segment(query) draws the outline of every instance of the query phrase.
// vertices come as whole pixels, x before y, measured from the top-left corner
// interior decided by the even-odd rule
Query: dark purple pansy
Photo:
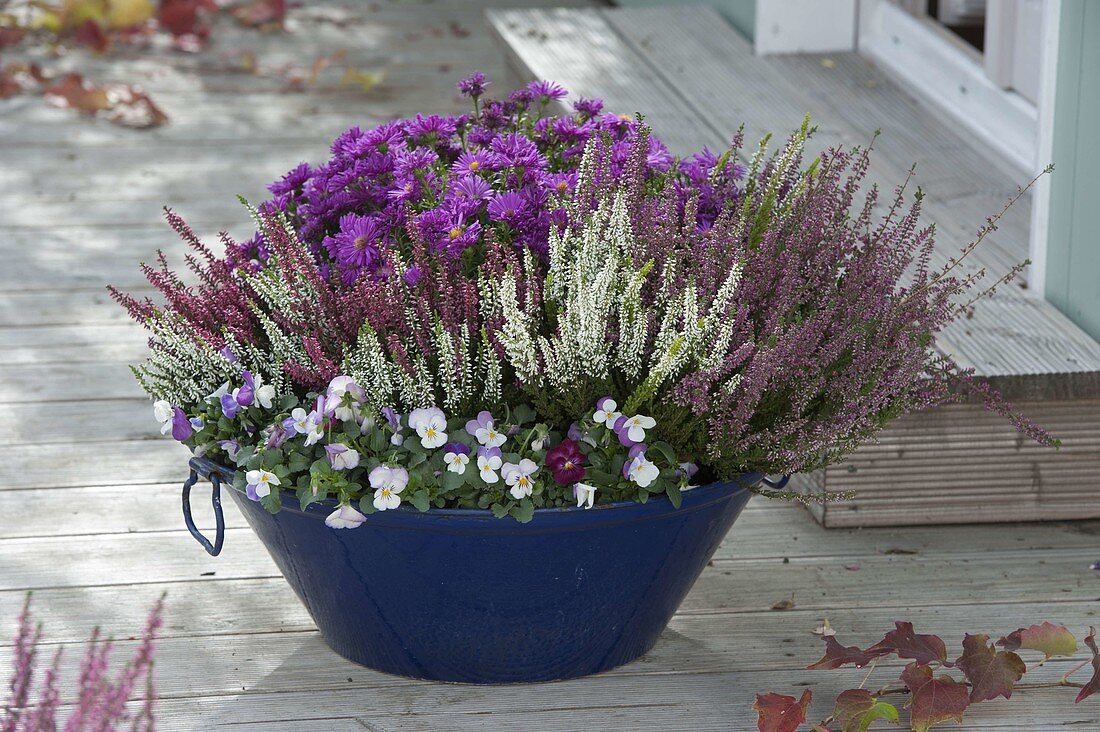
[[[586,473],[584,465],[585,457],[576,441],[571,439],[565,439],[547,451],[545,458],[545,464],[551,469],[554,480],[560,485],[567,485],[582,480]]]

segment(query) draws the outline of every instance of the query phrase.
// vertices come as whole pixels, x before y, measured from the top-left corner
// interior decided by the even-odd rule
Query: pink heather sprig
[[[112,732],[119,729],[121,724],[132,720],[131,730],[152,732],[155,723],[153,709],[155,698],[152,674],[154,644],[162,624],[163,598],[155,604],[149,615],[138,650],[116,680],[110,680],[108,667],[112,641],[101,639],[98,628],[94,630],[82,663],[77,685],[79,693],[68,719],[61,728],[66,732]],[[58,649],[37,690],[34,702],[30,700],[34,679],[37,648],[41,638],[41,627],[32,624],[29,593],[19,618],[15,646],[14,671],[11,684],[11,695],[0,716],[0,732],[54,732],[59,728],[57,716],[60,705],[58,679],[62,649]],[[126,704],[137,685],[143,679],[145,683],[145,694],[139,714],[132,718],[126,709]]]

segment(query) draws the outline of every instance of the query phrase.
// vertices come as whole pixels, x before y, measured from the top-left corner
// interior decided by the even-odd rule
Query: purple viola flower
[[[677,472],[685,476],[690,480],[699,472],[699,468],[696,464],[689,462],[679,463]]]
[[[466,423],[465,428],[468,434],[478,440],[481,445],[495,448],[499,448],[506,441],[507,436],[496,429],[495,421],[490,412],[483,410],[478,414],[476,419],[470,420]]]
[[[573,421],[570,425],[567,431],[567,438],[578,442],[583,439],[583,434],[578,423]]]
[[[241,449],[241,447],[238,441],[234,439],[227,440],[221,440],[217,441],[218,446],[232,459],[236,459]]]
[[[232,395],[237,403],[242,407],[248,407],[253,403],[256,391],[256,384],[253,376],[250,371],[246,370],[242,372],[243,385],[234,391]]]
[[[289,432],[281,423],[271,426],[269,435],[266,442],[267,449],[279,449],[293,433]]]
[[[583,480],[587,471],[584,466],[585,456],[580,450],[578,442],[567,438],[548,450],[545,457],[545,463],[551,470],[554,481],[560,485],[567,485]]]
[[[220,349],[219,354],[224,358],[231,364],[237,364],[238,360],[230,346],[227,345]]]
[[[226,418],[232,420],[236,418],[240,408],[239,404],[232,394],[222,394],[220,397],[220,402],[223,414]]]
[[[538,98],[545,103],[552,100],[559,100],[568,96],[568,92],[562,87],[554,82],[537,80],[529,83],[527,89],[533,97]]]
[[[331,466],[335,470],[349,470],[353,469],[359,465],[360,455],[357,451],[343,444],[337,443],[325,445],[324,449]]]
[[[176,407],[173,410],[172,427],[172,434],[174,439],[181,442],[185,441],[193,435],[195,430],[191,422],[182,408]]]
[[[486,88],[489,84],[486,80],[485,74],[479,71],[475,71],[468,76],[459,81],[456,86],[461,95],[469,98],[476,99],[483,95]]]

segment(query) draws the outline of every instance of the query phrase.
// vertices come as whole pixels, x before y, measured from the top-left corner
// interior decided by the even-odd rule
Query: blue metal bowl
[[[663,497],[644,503],[627,502],[584,508],[539,509],[530,524],[495,518],[488,510],[432,509],[425,513],[409,507],[371,514],[360,528],[334,531],[323,522],[336,505],[331,501],[300,511],[294,494],[284,494],[282,511],[274,516],[236,490],[229,492],[316,623],[326,643],[344,658],[383,672],[421,679],[485,684],[547,681],[599,673],[636,659],[652,647],[752,494],[745,488],[759,483],[764,476],[750,473],[730,482],[715,483],[685,491],[679,510]],[[194,459],[184,498],[185,514],[192,529],[187,493],[199,475],[225,480],[232,473],[203,459]],[[212,553],[220,549],[220,534],[215,546],[200,538]]]

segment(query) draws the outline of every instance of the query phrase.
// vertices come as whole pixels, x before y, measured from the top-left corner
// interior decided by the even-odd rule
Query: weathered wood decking
[[[964,631],[1004,632],[1045,617],[1080,629],[1097,618],[1100,577],[1087,566],[1100,557],[1100,522],[936,529],[824,531],[797,507],[752,502],[655,650],[645,659],[598,678],[535,686],[487,688],[424,683],[384,676],[347,663],[324,647],[304,610],[231,504],[224,554],[209,558],[182,528],[178,502],[187,451],[157,435],[150,408],[123,365],[142,354],[142,335],[105,296],[104,283],[140,286],[136,263],[162,245],[177,262],[183,249],[160,220],[160,205],[171,203],[207,233],[225,225],[241,234],[248,223],[231,194],[259,197],[263,184],[301,159],[318,160],[340,129],[398,115],[455,108],[452,81],[469,69],[482,68],[503,87],[501,58],[483,30],[478,4],[399,3],[352,12],[346,26],[305,19],[340,12],[311,6],[297,12],[292,35],[269,37],[219,28],[214,49],[199,57],[171,56],[140,62],[149,75],[141,80],[173,119],[166,127],[142,134],[80,119],[30,98],[0,102],[0,525],[0,673],[10,659],[10,633],[25,591],[33,590],[48,642],[66,647],[65,678],[73,678],[82,642],[96,624],[120,639],[118,655],[128,653],[148,607],[167,591],[167,621],[156,661],[161,729],[170,732],[220,729],[262,732],[465,730],[677,730],[739,732],[754,729],[753,693],[770,690],[794,694],[809,684],[821,700],[813,710],[823,717],[828,697],[853,676],[803,670],[819,653],[820,640],[810,632],[826,617],[848,643],[870,643],[896,619],[911,618],[920,629],[956,638]],[[388,81],[370,97],[337,90],[278,95],[264,79],[227,75],[199,62],[242,47],[309,64],[315,54],[345,47],[363,66],[387,66]],[[1098,705],[1071,706],[1070,694],[1045,689],[976,707],[965,728],[1011,730],[1096,729],[1100,724]],[[99,62],[89,65],[122,81],[136,80],[125,63]],[[773,602],[794,596],[795,610],[771,611]],[[200,525],[211,525],[202,500],[195,502]],[[447,31],[451,20],[472,32],[467,38]],[[1053,661],[1045,674],[1055,678],[1067,665]]]

